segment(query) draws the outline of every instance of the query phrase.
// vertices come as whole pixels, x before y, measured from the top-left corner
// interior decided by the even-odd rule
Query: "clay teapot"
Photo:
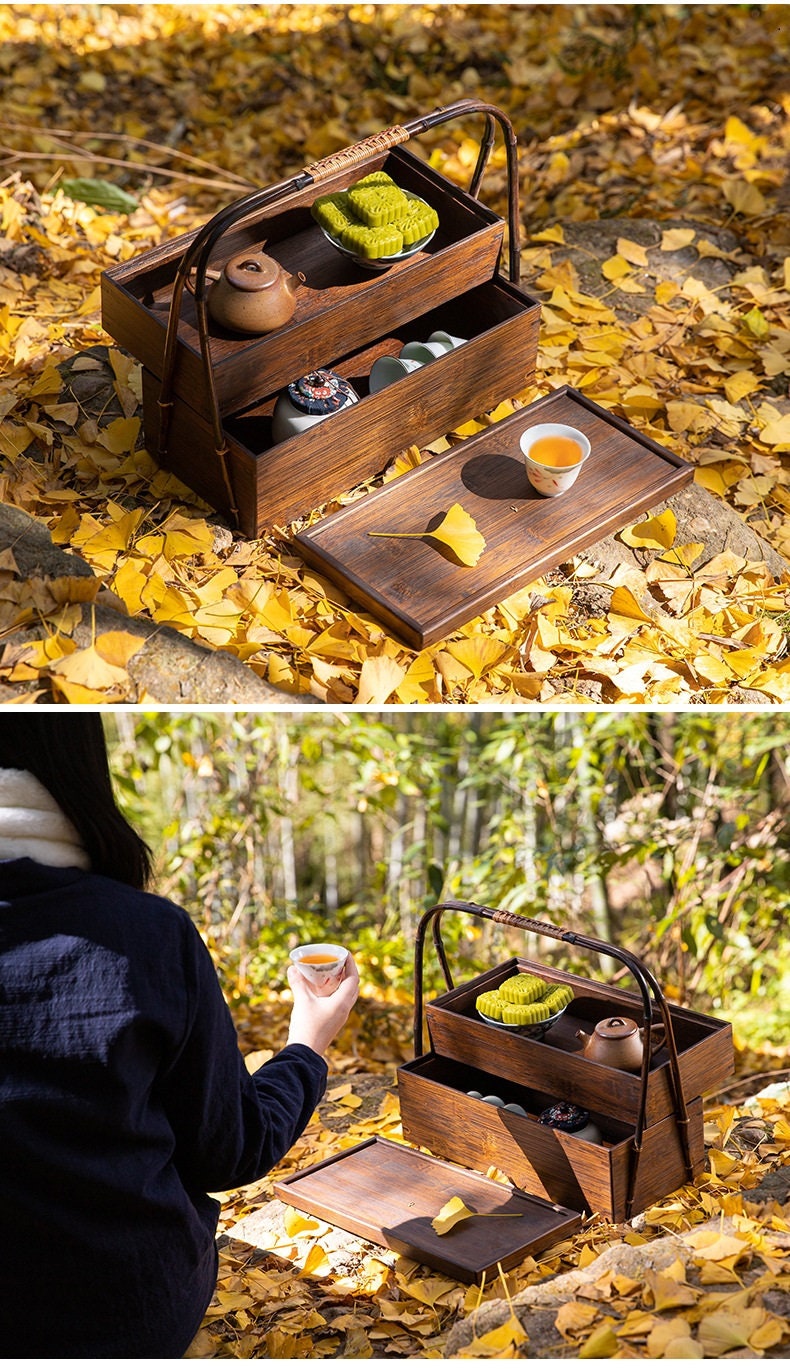
[[[583,1042],[583,1056],[592,1061],[622,1070],[639,1071],[642,1066],[645,1029],[638,1027],[636,1022],[626,1017],[612,1016],[597,1023],[591,1035],[580,1029],[576,1033],[577,1038]],[[651,1054],[663,1044],[664,1034],[663,1023],[651,1028]]]
[[[221,272],[210,270],[205,273],[211,282],[207,297],[208,312],[217,323],[230,330],[253,334],[269,332],[282,326],[290,320],[296,308],[295,291],[306,281],[303,272],[289,274],[272,258],[258,248],[237,253],[229,259]],[[189,279],[188,284],[194,293],[194,283]]]

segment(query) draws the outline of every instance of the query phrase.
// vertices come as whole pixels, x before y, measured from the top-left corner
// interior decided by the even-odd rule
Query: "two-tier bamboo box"
[[[292,179],[243,198],[196,231],[107,271],[102,278],[103,323],[109,334],[143,362],[144,432],[151,452],[217,509],[230,514],[247,536],[299,516],[382,470],[400,449],[429,442],[522,389],[534,377],[540,307],[519,288],[518,171],[513,130],[501,110],[473,101],[463,101],[388,131],[311,166]],[[331,194],[380,169],[436,209],[440,226],[425,247],[383,271],[367,270],[339,253],[312,218],[310,208],[317,194]],[[268,334],[244,337],[215,324],[206,306],[210,275],[236,253],[264,242],[266,253],[289,273],[304,275],[292,320]],[[294,437],[275,442],[270,421],[278,395],[290,382],[320,367],[334,370],[353,385],[360,402]],[[485,137],[469,191],[462,190],[400,144],[452,117],[477,112],[485,114]],[[370,368],[379,356],[396,353],[406,341],[424,341],[437,328],[464,338],[465,344],[385,390],[370,392]],[[508,170],[508,279],[498,270],[506,222],[477,200],[480,180],[493,144],[496,121],[505,135]]]
[[[623,962],[637,982],[637,993],[547,967],[518,956],[424,1004],[431,1051],[422,1055],[422,973],[415,961],[415,1059],[398,1070],[398,1082],[404,1137],[442,1157],[480,1170],[495,1165],[518,1187],[569,1207],[621,1221],[699,1175],[704,1163],[702,1095],[725,1082],[734,1068],[731,1024],[669,1004],[655,979],[633,955],[545,923],[472,904],[448,903],[426,915],[436,921],[434,940],[441,949],[438,921],[444,908],[459,910],[565,941]],[[573,1000],[557,1021],[544,1030],[511,1031],[483,1020],[475,1006],[477,997],[516,973],[531,973],[573,989]],[[589,1037],[599,1021],[618,1018],[631,1020],[645,1036],[643,1065],[635,1073],[586,1056],[580,1031]],[[538,1122],[541,1112],[560,1100],[588,1110],[602,1141],[584,1140]],[[526,1117],[468,1096],[470,1090],[521,1106]],[[442,964],[450,984],[449,971],[441,950]]]

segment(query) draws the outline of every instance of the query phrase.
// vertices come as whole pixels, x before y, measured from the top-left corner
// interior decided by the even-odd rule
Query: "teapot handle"
[[[185,277],[184,283],[187,290],[194,296],[196,292],[195,279],[195,270],[194,266]],[[222,274],[219,270],[212,268],[207,268],[205,273],[206,279],[214,282],[220,279]]]

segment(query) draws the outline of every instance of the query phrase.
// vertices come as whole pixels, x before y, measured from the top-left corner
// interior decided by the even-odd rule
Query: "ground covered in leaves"
[[[706,1171],[698,1183],[686,1186],[628,1223],[616,1225],[593,1217],[576,1233],[486,1286],[466,1286],[277,1203],[265,1250],[238,1238],[222,1237],[217,1293],[191,1350],[191,1357],[248,1358],[514,1358],[786,1358],[790,1342],[790,1170],[786,1163],[790,1133],[789,1059],[785,1047],[754,1054],[736,1033],[736,1079],[705,1107]],[[223,1196],[221,1229],[225,1232],[272,1200],[272,1182],[375,1135],[402,1142],[394,1066],[411,1056],[409,1007],[363,998],[330,1056],[330,1087],[304,1135],[277,1171],[256,1185]],[[236,1010],[242,1046],[255,1068],[276,1048],[284,1033],[288,1006],[274,1001]],[[554,1308],[523,1306],[528,1292],[563,1274],[572,1282]],[[683,1258],[672,1256],[651,1267],[638,1255],[652,1245],[658,1253],[672,1235],[684,1237]],[[454,1340],[462,1322],[469,1327],[463,1342]]]
[[[677,542],[673,519],[625,530],[625,545],[645,550],[642,579],[605,574],[582,558],[523,590],[428,651],[409,651],[299,561],[285,527],[253,542],[234,534],[173,477],[155,468],[140,426],[140,367],[101,330],[100,271],[194,227],[251,186],[267,184],[365,135],[468,95],[487,97],[510,114],[520,139],[524,283],[543,303],[536,384],[422,451],[395,441],[387,478],[566,382],[695,464],[698,482],[735,510],[781,557],[790,554],[790,183],[790,30],[785,6],[453,6],[0,6],[0,162],[0,497],[47,525],[56,545],[84,557],[96,577],[25,580],[8,549],[0,565],[0,680],[18,701],[143,702],[125,667],[137,647],[133,619],[143,617],[232,654],[281,690],[334,703],[619,702],[787,702],[789,579],[752,558],[706,556],[704,544]],[[411,144],[448,178],[468,184],[479,127],[451,124]],[[73,634],[101,593],[133,617],[127,629],[78,647]],[[75,199],[74,178],[108,180],[133,199],[120,210]],[[483,199],[504,214],[506,177],[499,149],[484,180]],[[597,222],[619,225],[602,259],[578,233]]]

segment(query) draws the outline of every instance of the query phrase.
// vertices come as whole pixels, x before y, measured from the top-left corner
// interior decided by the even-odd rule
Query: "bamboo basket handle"
[[[631,1215],[637,1170],[645,1125],[649,1070],[652,1053],[651,1034],[655,1007],[663,1024],[665,1035],[664,1042],[669,1053],[670,1083],[675,1119],[681,1142],[688,1180],[693,1180],[693,1163],[690,1150],[689,1121],[672,1021],[668,1003],[658,982],[650,970],[632,953],[600,940],[559,928],[550,923],[506,911],[468,902],[451,900],[428,909],[421,918],[415,940],[414,975],[414,1053],[417,1058],[423,1053],[423,999],[424,947],[426,932],[431,926],[435,948],[448,990],[454,986],[440,930],[441,917],[445,911],[462,912],[578,946],[600,955],[608,955],[626,966],[638,985],[643,1002],[645,1041],[641,1068],[639,1106],[632,1150],[626,1204],[627,1216]]]
[[[510,281],[517,285],[520,279],[520,233],[517,140],[510,120],[498,107],[472,99],[465,99],[443,107],[403,125],[395,125],[338,152],[310,164],[294,176],[240,198],[223,209],[198,230],[183,255],[174,280],[165,339],[159,403],[160,419],[157,459],[163,465],[168,451],[181,308],[185,286],[190,277],[190,292],[194,295],[200,350],[211,415],[213,436],[230,512],[238,525],[238,512],[228,466],[227,451],[211,361],[206,282],[209,258],[218,240],[231,226],[299,191],[357,165],[443,123],[463,115],[481,113],[485,116],[485,128],[469,191],[475,198],[495,139],[495,122],[500,126],[505,144],[508,175],[508,260]]]

